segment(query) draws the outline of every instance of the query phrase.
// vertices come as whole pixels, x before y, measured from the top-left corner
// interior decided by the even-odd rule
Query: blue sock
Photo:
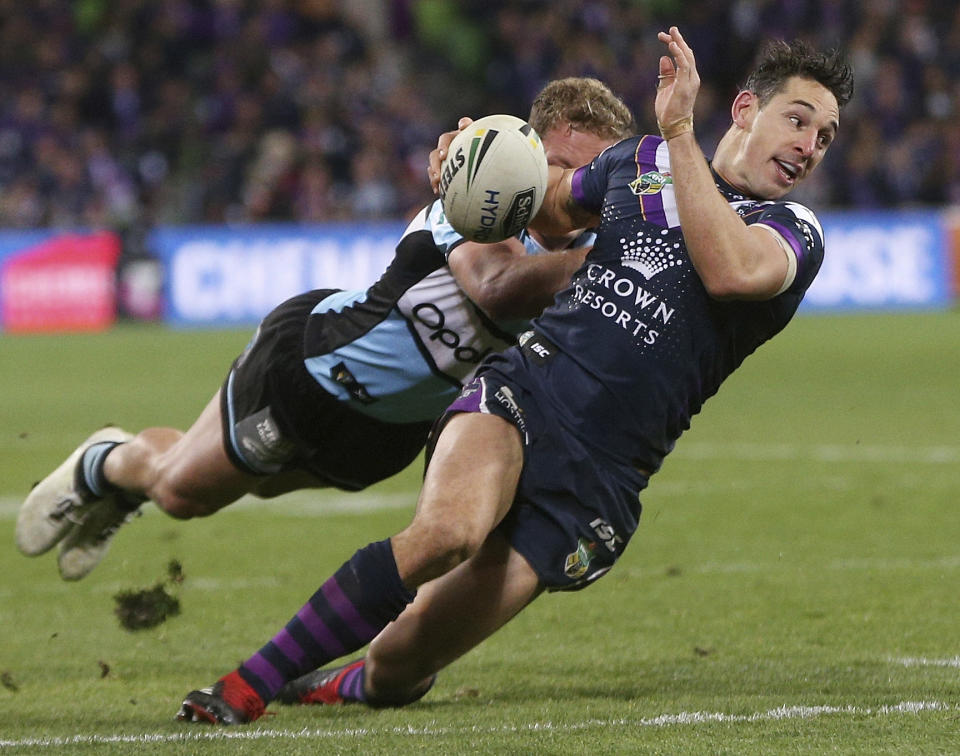
[[[94,498],[101,498],[115,488],[106,480],[103,469],[106,456],[121,442],[105,441],[94,444],[87,448],[82,456],[79,468],[80,478],[83,484]]]
[[[271,701],[285,683],[365,646],[414,599],[414,594],[404,586],[399,576],[389,539],[371,544],[359,550],[327,580],[280,632],[239,668],[239,674],[265,702]],[[358,679],[362,689],[362,675]]]
[[[89,498],[98,499],[112,493],[119,494],[115,499],[120,506],[134,510],[147,500],[145,496],[122,490],[107,480],[104,471],[104,466],[107,455],[123,442],[105,441],[90,446],[82,455],[78,469],[77,480],[81,489],[85,489],[84,493],[89,493]]]

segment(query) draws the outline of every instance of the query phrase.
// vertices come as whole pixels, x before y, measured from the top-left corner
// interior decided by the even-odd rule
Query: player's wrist
[[[690,115],[665,124],[658,122],[658,127],[662,137],[665,141],[669,141],[674,138],[684,134],[693,132],[693,116]]]

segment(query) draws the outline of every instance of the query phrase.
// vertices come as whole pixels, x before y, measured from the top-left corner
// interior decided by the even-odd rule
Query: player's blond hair
[[[594,134],[602,138],[619,140],[634,135],[636,131],[635,121],[628,107],[607,86],[597,79],[586,77],[569,77],[549,82],[534,99],[528,121],[541,136],[556,126],[569,123],[576,130]]]

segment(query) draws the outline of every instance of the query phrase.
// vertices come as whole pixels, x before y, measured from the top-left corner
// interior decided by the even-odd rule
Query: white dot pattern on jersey
[[[623,251],[622,264],[638,271],[648,280],[670,267],[681,265],[683,261],[679,255],[681,245],[679,241],[666,238],[669,234],[669,229],[661,229],[657,238],[652,233],[642,232],[635,238],[620,238],[619,242]]]

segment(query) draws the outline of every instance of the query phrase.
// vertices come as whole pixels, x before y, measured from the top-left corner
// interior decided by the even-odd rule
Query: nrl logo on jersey
[[[645,173],[640,176],[628,185],[631,191],[637,196],[650,195],[659,193],[668,185],[672,185],[672,175],[668,172],[661,172],[653,170]]]

